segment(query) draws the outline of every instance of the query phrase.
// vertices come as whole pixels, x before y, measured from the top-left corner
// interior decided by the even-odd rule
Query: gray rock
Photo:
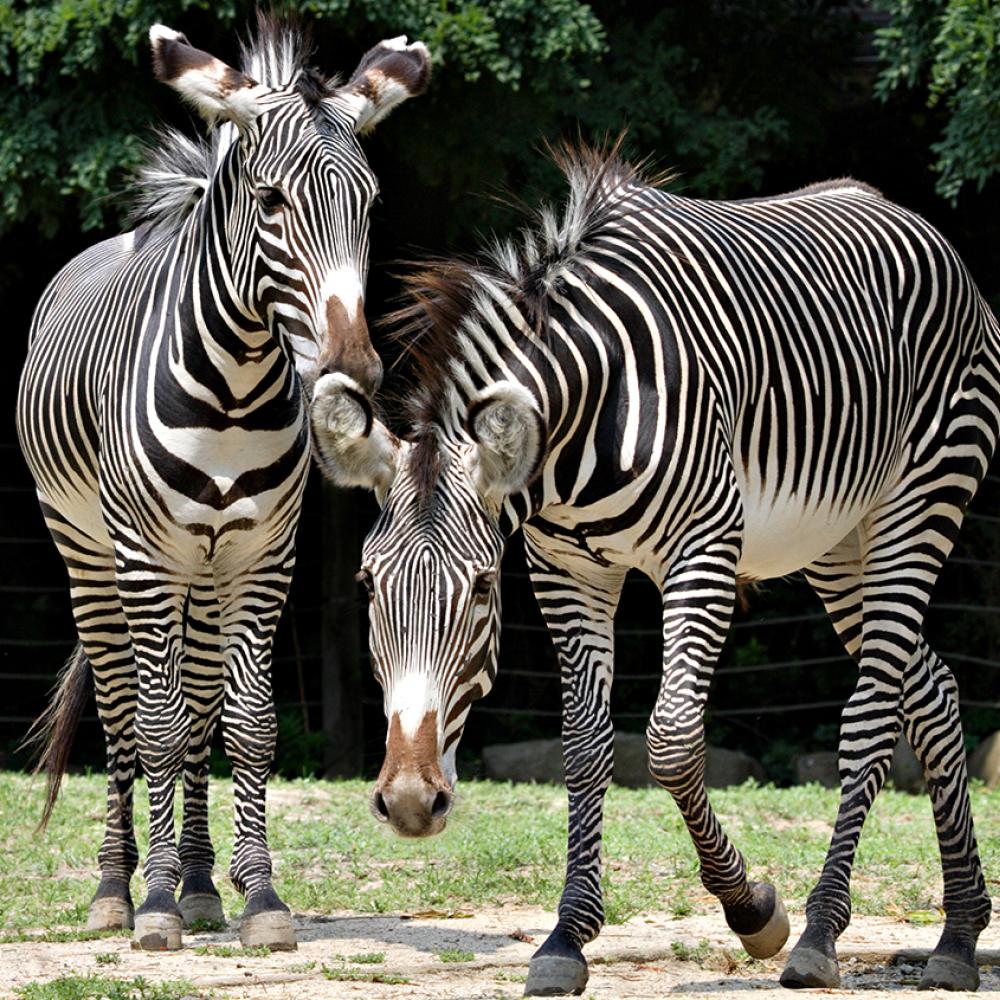
[[[553,739],[494,745],[483,748],[483,759],[486,776],[492,780],[557,783],[564,784],[561,740]],[[750,778],[763,782],[765,776],[764,768],[757,761],[743,753],[709,746],[706,752],[706,783],[708,787],[719,788],[742,784]],[[656,785],[648,770],[645,736],[640,733],[615,732],[614,783],[624,787],[648,787]]]
[[[969,758],[968,767],[970,776],[982,780],[990,790],[1000,786],[1000,730],[983,739]]]
[[[491,779],[502,781],[531,782],[564,784],[565,779],[560,739],[546,740],[533,740],[514,743],[492,745],[483,748],[483,760],[486,776]]]
[[[840,786],[838,763],[838,753],[825,751],[799,755],[794,760],[794,770],[796,784],[804,784],[817,783],[826,788],[835,788]]]
[[[736,785],[741,785],[751,778],[762,783],[766,778],[765,770],[759,762],[743,752],[716,747],[709,745],[707,749],[705,783],[708,788],[723,788]]]
[[[924,793],[926,789],[923,769],[905,736],[901,735],[894,750],[889,777],[896,789],[914,794]]]

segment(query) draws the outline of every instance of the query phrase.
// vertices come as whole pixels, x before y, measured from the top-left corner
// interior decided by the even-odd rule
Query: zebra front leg
[[[192,587],[187,605],[183,683],[190,717],[192,721],[190,747],[184,763],[184,814],[179,846],[182,875],[182,888],[178,903],[186,929],[197,923],[224,924],[225,918],[220,895],[212,879],[215,855],[209,832],[208,813],[208,787],[212,735],[221,710],[225,691],[217,601],[213,587]]]
[[[561,672],[563,712],[562,739],[569,807],[566,880],[559,905],[557,926],[531,959],[524,995],[581,994],[589,977],[582,947],[597,936],[604,922],[601,882],[601,841],[604,796],[613,776],[614,731],[608,707],[613,673],[613,618],[625,575],[623,570],[587,564],[587,583],[571,578],[567,572],[543,558],[530,542],[526,545],[534,590],[557,650]]]
[[[233,768],[235,823],[235,841],[229,876],[247,901],[240,923],[241,942],[246,946],[264,945],[274,950],[293,950],[297,945],[290,910],[273,889],[271,859],[266,836],[266,786],[275,751],[277,731],[270,676],[273,633],[281,611],[291,572],[291,560],[286,566],[285,588],[271,608],[261,608],[262,588],[247,590],[248,607],[242,607],[238,595],[224,608],[223,641],[226,687],[222,719],[224,743]],[[268,584],[277,575],[273,566]]]
[[[957,685],[950,670],[922,639],[914,660],[908,667],[904,684],[904,731],[924,769],[935,818],[943,871],[945,926],[918,987],[924,989],[975,990],[980,985],[975,943],[991,919],[991,902],[982,872],[969,801],[966,756],[959,713]]]
[[[709,802],[704,781],[705,755],[703,720],[704,707],[714,667],[728,631],[735,597],[735,568],[732,560],[733,546],[724,546],[671,568],[665,587],[663,608],[664,670],[659,695],[647,729],[650,772],[656,781],[671,793],[685,822],[699,858],[702,885],[722,903],[728,926],[740,937],[743,946],[752,957],[765,958],[777,954],[787,939],[790,927],[782,901],[770,883],[749,883],[744,858],[730,843]]]

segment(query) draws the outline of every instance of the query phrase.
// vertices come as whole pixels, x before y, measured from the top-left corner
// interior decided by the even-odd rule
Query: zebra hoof
[[[753,959],[767,959],[778,953],[787,941],[790,931],[789,921],[781,897],[774,893],[774,906],[770,917],[764,927],[755,933],[739,936],[744,949]]]
[[[242,917],[240,927],[240,936],[241,944],[246,947],[256,947],[265,946],[274,951],[290,951],[298,948],[291,914],[286,910],[269,910]]]
[[[178,907],[181,913],[184,929],[190,929],[196,922],[226,925],[225,917],[220,897],[216,894],[199,892],[194,892],[181,897],[178,902]]]
[[[789,989],[810,988],[821,988],[834,989],[840,986],[839,966],[836,958],[832,958],[813,948],[797,945],[792,951],[780,978],[780,984]]]
[[[182,945],[182,919],[178,914],[154,912],[140,913],[135,916],[134,925],[133,948],[150,951],[179,950]]]
[[[587,964],[585,960],[559,955],[540,955],[531,959],[523,996],[543,996],[576,995],[582,994],[589,977]]]
[[[110,896],[96,899],[90,904],[86,927],[87,931],[99,931],[129,929],[134,928],[134,907],[128,900]]]
[[[980,982],[978,967],[964,962],[946,955],[931,955],[918,986],[918,990],[942,989],[952,991],[974,991],[978,989]]]

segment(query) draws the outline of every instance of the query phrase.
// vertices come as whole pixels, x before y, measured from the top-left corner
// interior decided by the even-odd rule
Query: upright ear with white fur
[[[149,30],[154,74],[158,80],[169,85],[210,124],[229,119],[241,129],[249,124],[260,114],[259,97],[268,90],[249,77],[208,53],[193,47],[183,34],[160,24],[155,24]]]
[[[365,134],[402,102],[425,91],[430,80],[431,62],[429,51],[422,42],[407,43],[406,35],[381,42],[366,53],[348,83],[337,90],[337,97],[355,112],[354,132]]]
[[[357,383],[343,372],[323,375],[316,383],[310,410],[310,417],[316,456],[321,471],[337,484],[343,486],[360,486],[374,490],[380,505],[395,477],[398,465],[400,442],[382,423],[375,419],[368,397]]]
[[[472,460],[472,472],[478,488],[488,498],[499,500],[522,489],[530,483],[540,465],[544,450],[545,424],[535,400],[529,391],[519,384],[508,381],[500,381],[483,390],[471,403],[466,422],[467,429],[475,444]]]

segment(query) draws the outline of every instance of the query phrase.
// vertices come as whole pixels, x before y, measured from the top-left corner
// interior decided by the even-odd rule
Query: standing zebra
[[[371,801],[374,814],[406,836],[441,830],[451,804],[456,749],[469,708],[494,682],[500,615],[497,576],[505,538],[522,527],[535,594],[560,657],[569,824],[567,875],[556,928],[532,959],[526,994],[581,993],[588,975],[581,949],[601,928],[600,851],[603,799],[612,775],[613,617],[627,569],[645,572],[662,591],[664,675],[647,730],[650,770],[681,810],[699,857],[701,876],[751,956],[773,956],[788,937],[788,919],[771,885],[752,882],[711,807],[704,786],[703,712],[712,672],[729,627],[738,582],[804,570],[860,671],[844,713],[840,741],[841,803],[826,864],[806,906],[807,926],[781,977],[787,987],[838,985],[835,941],[850,917],[849,877],[864,818],[886,775],[902,727],[925,768],[941,847],[946,924],[920,986],[964,989],[978,986],[975,945],[991,914],[973,830],[955,681],[921,634],[930,593],[996,442],[1000,396],[1000,329],[951,247],[924,221],[851,180],[821,184],[781,197],[732,203],[693,200],[664,193],[611,155],[584,152],[561,157],[571,193],[561,221],[543,211],[538,229],[477,264],[445,263],[412,280],[413,304],[400,314],[417,370],[410,436],[400,440],[376,420],[363,390],[341,373],[319,379],[311,416],[322,465],[337,482],[374,487],[384,510],[365,542],[360,577],[369,591],[373,666],[383,687],[388,726],[386,758]]]
[[[109,781],[107,829],[99,857],[102,878],[90,910],[88,928],[132,927],[142,948],[179,948],[183,921],[222,917],[207,824],[209,739],[219,715],[234,776],[237,826],[230,875],[247,900],[240,935],[245,944],[295,947],[291,916],[273,889],[265,829],[265,787],[277,735],[270,679],[271,646],[294,566],[294,538],[311,450],[301,387],[322,371],[343,370],[371,391],[381,380],[381,366],[368,338],[362,303],[367,264],[368,210],[378,186],[355,136],[426,85],[430,63],[425,46],[398,38],[372,48],[348,83],[339,87],[304,65],[305,41],[293,30],[263,17],[241,73],[190,45],[183,35],[157,24],[150,31],[154,71],[218,129],[213,142],[199,146],[169,132],[145,174],[137,229],[84,251],[53,280],[36,310],[18,404],[18,431],[48,526],[66,563],[79,642],[41,727],[48,737],[42,761],[50,773],[48,820],[91,670],[106,738]],[[136,753],[148,781],[150,821],[146,900],[134,915],[128,884],[138,861],[131,809]],[[184,823],[178,848],[173,825],[174,778],[184,769]],[[180,907],[173,895],[182,876]]]

